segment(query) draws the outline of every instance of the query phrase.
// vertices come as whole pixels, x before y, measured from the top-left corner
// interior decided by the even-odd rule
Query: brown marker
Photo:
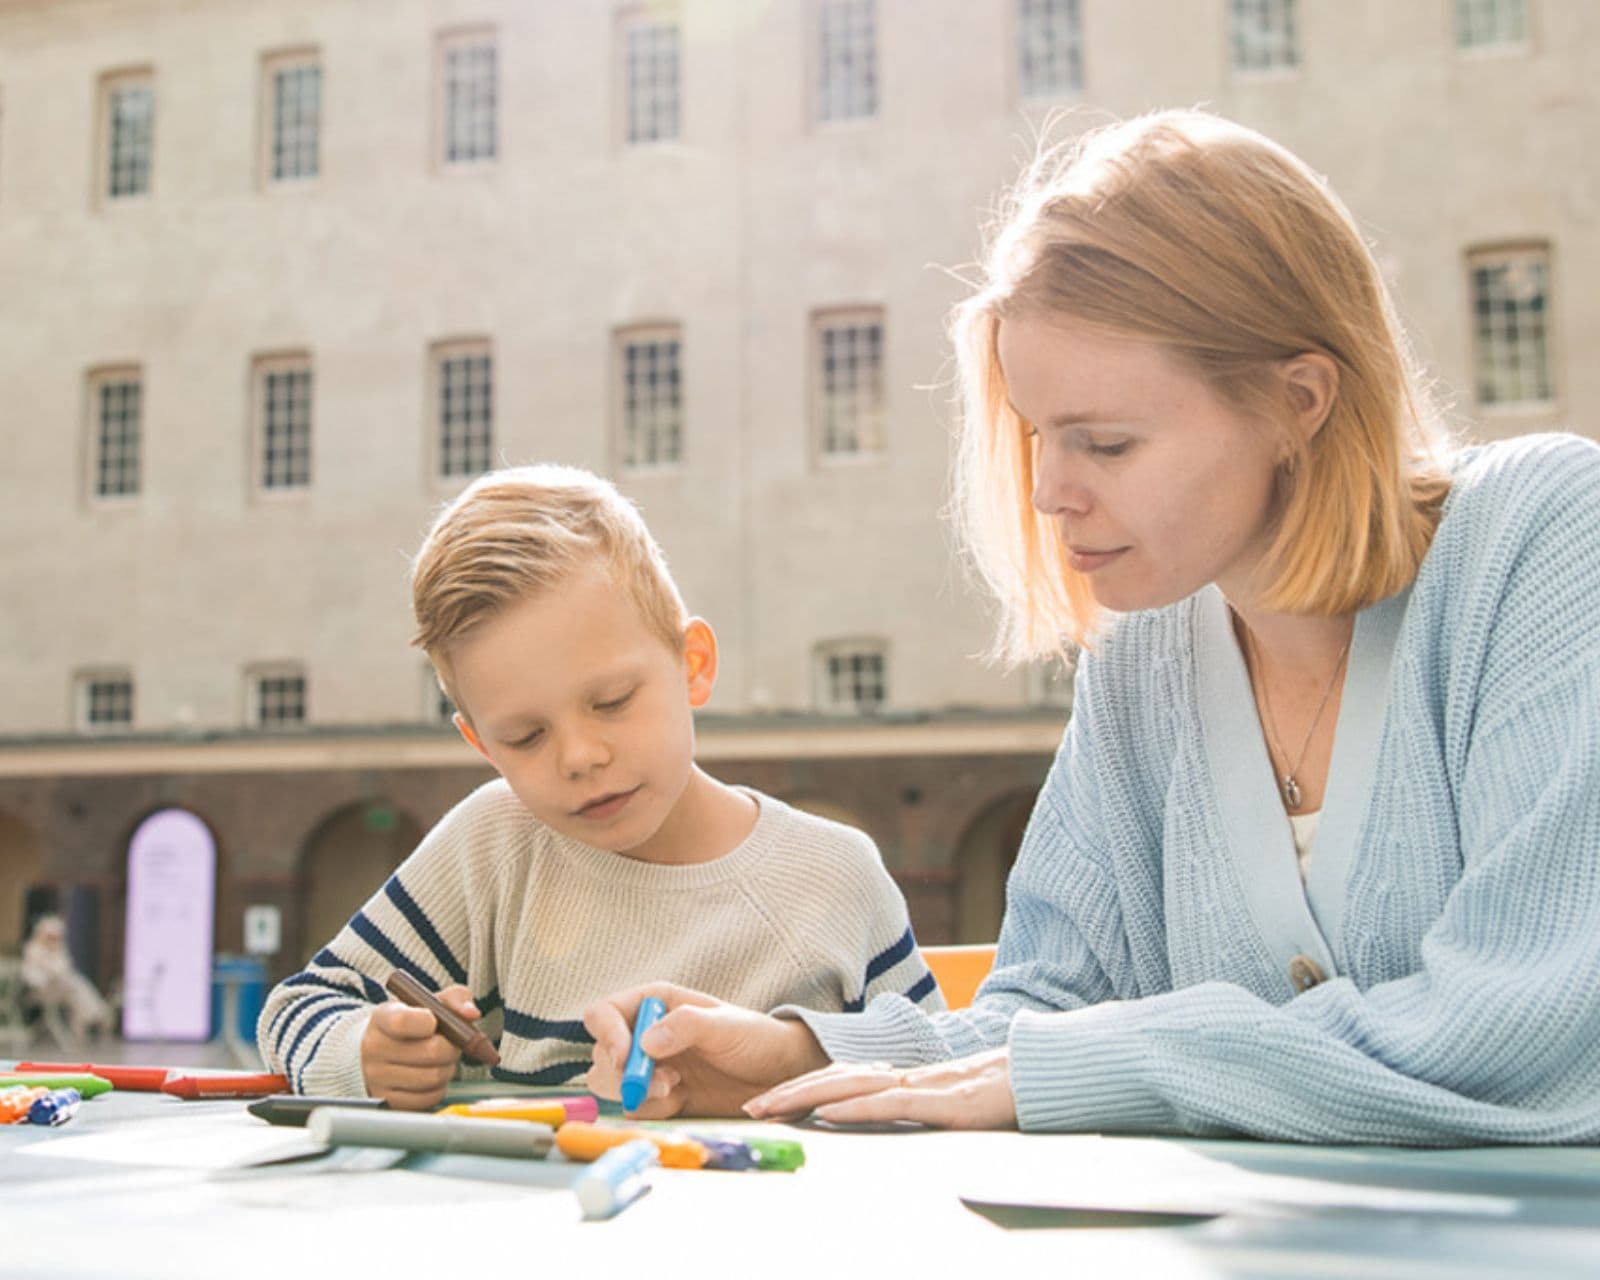
[[[385,984],[385,989],[401,1002],[430,1012],[436,1019],[439,1033],[468,1056],[489,1067],[500,1065],[501,1057],[487,1036],[440,1001],[437,996],[409,973],[399,969],[392,971]]]

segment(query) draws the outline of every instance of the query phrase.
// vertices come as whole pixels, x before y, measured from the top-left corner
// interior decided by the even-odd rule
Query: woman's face
[[[1271,539],[1280,440],[1271,429],[1232,408],[1166,350],[1152,343],[1099,334],[1062,316],[1003,319],[998,329],[998,353],[1012,405],[1036,438],[1034,506],[1054,520],[1073,569],[1087,577],[1099,605],[1120,612],[1168,605],[1215,581],[1236,606],[1246,606],[1259,588],[1252,578]]]

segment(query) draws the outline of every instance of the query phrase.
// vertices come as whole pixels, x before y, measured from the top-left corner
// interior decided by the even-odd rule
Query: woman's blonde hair
[[[412,642],[428,655],[447,694],[461,710],[449,663],[450,646],[507,607],[559,587],[577,568],[597,562],[608,567],[618,589],[630,594],[649,628],[675,652],[683,652],[688,614],[659,547],[635,506],[609,482],[583,469],[545,464],[502,469],[480,476],[440,512],[413,560],[411,579],[416,630]]]
[[[987,255],[984,280],[952,316],[963,410],[955,460],[952,513],[967,552],[1002,609],[992,655],[1010,662],[1057,652],[1092,635],[1098,612],[1086,579],[1069,568],[1054,522],[1031,507],[1036,448],[1010,402],[997,354],[998,325],[1008,316],[1057,314],[1112,334],[1153,342],[1175,354],[1231,404],[1264,420],[1283,419],[1281,404],[1268,401],[1278,363],[1309,351],[1329,356],[1338,368],[1337,396],[1322,428],[1307,441],[1291,434],[1279,485],[1278,527],[1266,561],[1268,609],[1324,615],[1352,612],[1392,594],[1410,582],[1427,550],[1448,483],[1443,461],[1447,445],[1375,261],[1348,211],[1319,176],[1291,153],[1256,132],[1200,111],[1165,111],[1092,131],[1070,146],[1044,150],[1009,197]]]

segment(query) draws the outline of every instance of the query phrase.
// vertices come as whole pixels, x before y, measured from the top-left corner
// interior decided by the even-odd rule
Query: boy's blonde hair
[[[618,587],[630,594],[647,624],[674,652],[683,652],[688,614],[662,553],[635,506],[608,481],[579,468],[546,464],[495,470],[476,479],[438,515],[413,561],[411,579],[416,630],[412,642],[427,654],[452,701],[466,714],[452,683],[450,646],[510,605],[559,587],[576,569],[598,560],[608,567]]]
[[[1442,465],[1445,442],[1373,256],[1346,208],[1306,164],[1259,133],[1202,112],[1169,110],[1095,130],[1070,147],[1044,151],[1012,194],[988,252],[984,282],[952,316],[964,411],[954,469],[953,517],[975,567],[1002,607],[993,656],[1012,661],[1053,653],[1092,634],[1097,612],[1087,579],[1069,568],[1054,521],[1033,509],[1035,450],[1009,400],[997,353],[998,324],[1008,316],[1056,314],[1112,334],[1157,343],[1184,362],[1230,404],[1266,421],[1284,416],[1270,396],[1278,363],[1309,351],[1331,357],[1338,369],[1337,395],[1323,427],[1309,440],[1291,437],[1279,485],[1279,527],[1268,554],[1266,608],[1326,616],[1359,610],[1409,584],[1430,542],[1449,479]]]

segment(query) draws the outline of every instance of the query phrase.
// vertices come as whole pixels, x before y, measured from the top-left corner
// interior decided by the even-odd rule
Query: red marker
[[[172,1071],[161,1086],[161,1092],[187,1100],[237,1098],[258,1098],[289,1091],[287,1078],[280,1074],[189,1075]]]
[[[92,1074],[109,1081],[119,1090],[140,1091],[160,1091],[173,1069],[168,1067],[119,1065],[70,1064],[25,1062],[10,1069],[19,1074],[30,1072],[84,1075]]]

